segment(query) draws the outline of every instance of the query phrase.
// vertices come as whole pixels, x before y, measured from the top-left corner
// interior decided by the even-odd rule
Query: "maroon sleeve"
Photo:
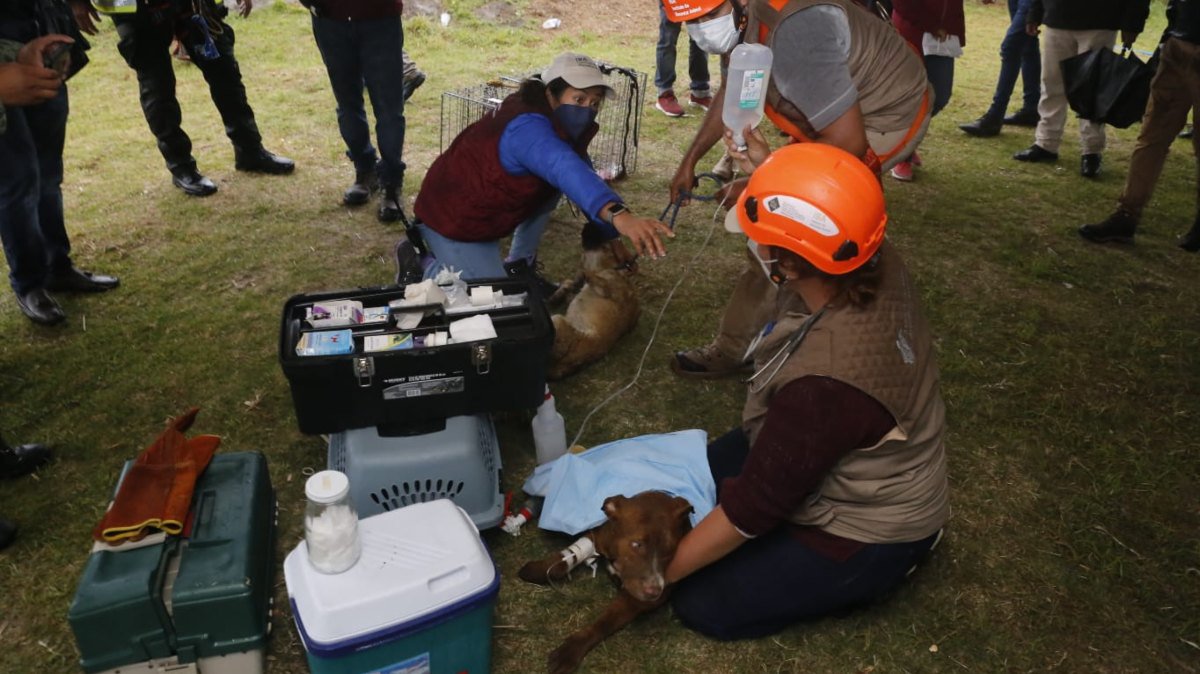
[[[862,391],[843,382],[825,377],[806,376],[784,385],[771,399],[763,426],[747,457],[741,475],[722,481],[719,500],[730,521],[742,532],[754,536],[766,533],[788,518],[821,483],[824,476],[851,450],[877,444],[895,425],[894,419],[882,404]]]

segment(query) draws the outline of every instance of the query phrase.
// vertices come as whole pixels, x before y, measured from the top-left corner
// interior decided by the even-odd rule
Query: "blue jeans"
[[[402,84],[403,62],[403,28],[399,17],[372,20],[340,21],[314,16],[312,20],[313,34],[325,65],[336,102],[339,129],[347,148],[347,155],[361,174],[376,168],[376,148],[372,145],[363,97],[364,84],[369,95],[376,120],[376,138],[379,149],[380,183],[388,187],[401,186],[405,169],[402,157],[406,126]]]
[[[659,3],[660,16],[658,41],[656,47],[656,57],[654,81],[660,95],[668,91],[672,91],[676,78],[676,46],[681,30],[681,24],[672,22],[667,19],[663,5]],[[690,87],[691,91],[699,95],[709,93],[710,83],[710,75],[708,67],[708,54],[702,50],[689,38],[688,72],[691,80]]]
[[[1036,111],[1040,97],[1041,63],[1038,37],[1028,35],[1025,31],[1027,17],[1032,0],[1008,0],[1011,22],[1000,48],[1001,66],[992,105],[986,115],[1000,117],[1005,116],[1018,76],[1023,80],[1023,101],[1021,110]]]
[[[433,259],[423,261],[425,268],[425,278],[433,278],[444,265],[462,273],[463,280],[506,277],[507,273],[503,262],[521,259],[533,260],[551,215],[557,206],[561,195],[557,193],[536,212],[518,226],[513,234],[507,258],[501,256],[501,240],[472,242],[460,241],[443,236],[421,221],[416,224]]]
[[[675,612],[686,626],[713,638],[727,640],[760,637],[778,632],[797,621],[818,618],[874,603],[896,589],[933,546],[936,535],[915,543],[869,544],[843,562],[826,556],[793,538],[787,526],[780,526],[770,533],[747,541],[727,556],[689,576],[675,586],[671,600]],[[708,449],[710,467],[719,486],[725,477],[739,474],[750,444],[740,427],[715,440]]]
[[[934,89],[934,99],[931,106],[931,117],[935,116],[944,108],[951,98],[953,87],[955,64],[955,59],[951,57],[925,55],[924,62],[927,73],[927,77]]]
[[[25,107],[6,107],[8,131],[0,136],[0,227],[0,235],[10,270],[9,277],[15,293],[22,294],[43,287],[48,273],[71,267],[69,238],[65,229],[61,185],[63,177],[63,152],[69,105],[67,86],[63,85],[55,98],[38,105]]]

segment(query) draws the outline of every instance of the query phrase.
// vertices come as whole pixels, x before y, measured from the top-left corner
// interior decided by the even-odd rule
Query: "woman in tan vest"
[[[898,253],[883,239],[887,219],[879,180],[860,160],[843,150],[822,144],[796,144],[777,150],[755,171],[731,216],[749,237],[748,244],[784,301],[756,340],[742,426],[709,444],[709,464],[718,487],[718,506],[684,538],[666,573],[668,582],[679,582],[672,599],[676,612],[687,626],[719,639],[753,638],[776,632],[793,623],[872,603],[894,590],[933,547],[949,514],[943,441],[944,415],[931,339],[913,284]],[[765,153],[765,143],[756,131],[749,136],[760,157]]]

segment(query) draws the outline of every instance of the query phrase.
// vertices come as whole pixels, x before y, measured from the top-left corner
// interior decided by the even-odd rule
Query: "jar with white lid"
[[[305,519],[305,537],[309,561],[317,571],[329,574],[341,573],[352,567],[357,561],[361,553],[361,545],[358,534],[358,516],[349,499],[349,479],[341,471],[327,470],[316,473],[307,480],[305,489],[307,500]]]

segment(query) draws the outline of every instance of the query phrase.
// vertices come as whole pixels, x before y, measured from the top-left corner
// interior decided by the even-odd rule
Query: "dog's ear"
[[[616,495],[606,499],[603,504],[603,510],[608,518],[611,520],[617,519],[619,511],[623,505],[628,499],[622,495]]]
[[[673,498],[672,503],[672,515],[674,519],[679,520],[687,519],[694,509],[687,499],[678,496]]]

